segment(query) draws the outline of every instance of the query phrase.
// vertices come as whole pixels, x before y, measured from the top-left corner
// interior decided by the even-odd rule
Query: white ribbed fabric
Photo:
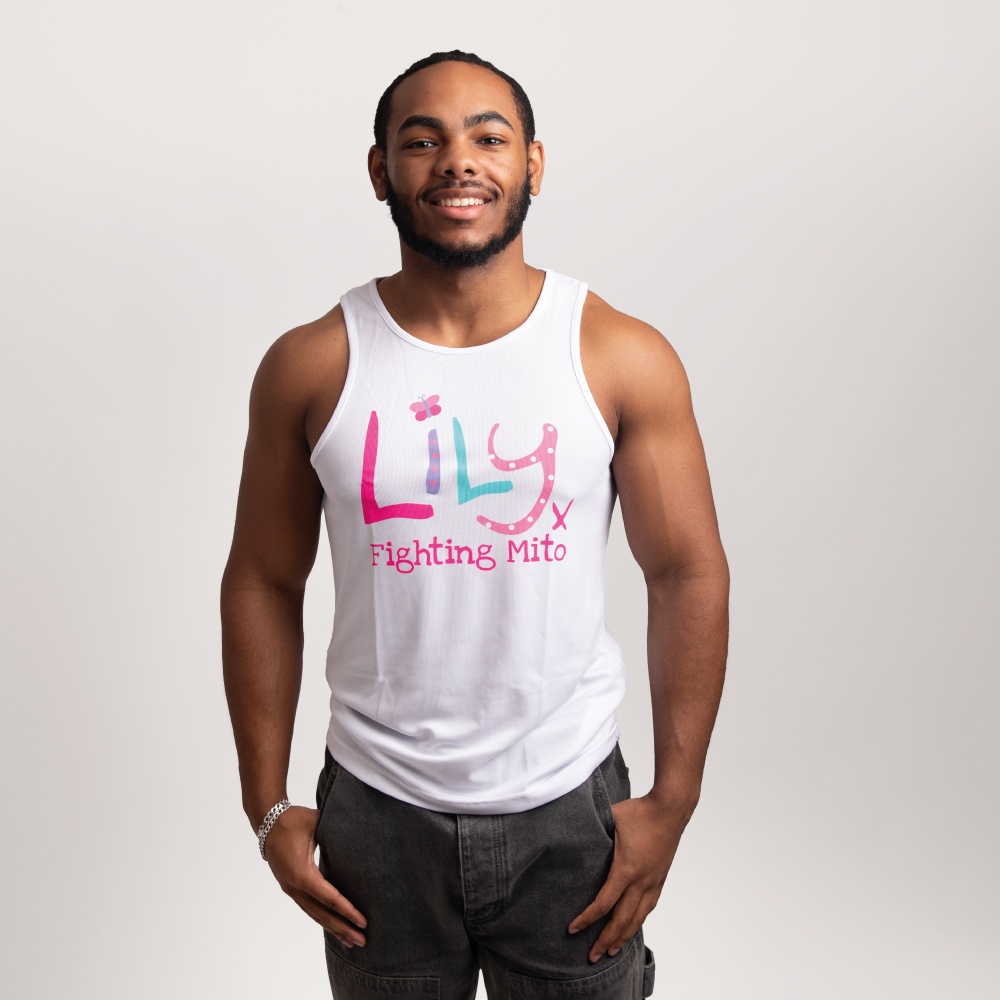
[[[542,293],[526,322],[499,340],[472,348],[451,348],[424,343],[399,327],[382,304],[374,279],[341,299],[349,338],[349,371],[341,398],[310,459],[325,489],[325,514],[333,561],[337,605],[326,671],[331,690],[330,752],[352,775],[401,800],[437,811],[478,814],[519,812],[553,800],[580,784],[613,749],[619,735],[616,713],[627,684],[621,649],[604,621],[605,553],[614,498],[610,467],[614,442],[585,381],[578,351],[585,284],[546,270]]]

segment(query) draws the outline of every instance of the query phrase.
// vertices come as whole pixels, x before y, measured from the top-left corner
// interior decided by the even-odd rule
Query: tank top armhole
[[[340,301],[343,312],[348,344],[348,366],[344,385],[334,410],[327,424],[310,456],[310,463],[315,467],[317,458],[321,450],[327,442],[346,407],[346,403],[354,382],[358,366],[358,342],[355,322],[348,295],[344,294]]]
[[[582,312],[588,292],[588,287],[586,283],[581,282],[573,312],[571,332],[571,347],[573,368],[580,388],[585,399],[609,448],[612,458],[615,452],[614,440],[587,382],[582,363],[580,343],[581,334]]]

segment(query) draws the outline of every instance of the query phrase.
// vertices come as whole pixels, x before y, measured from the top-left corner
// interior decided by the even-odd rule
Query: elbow
[[[282,578],[266,572],[258,566],[230,559],[223,573],[220,588],[220,602],[224,613],[226,607],[243,601],[249,597],[279,599],[285,601],[300,602],[304,599],[305,587],[305,578]]]
[[[727,603],[730,587],[730,574],[728,561],[721,545],[710,551],[706,551],[652,569],[644,574],[647,587],[650,591],[662,589],[673,589],[680,585],[695,585],[717,595]]]

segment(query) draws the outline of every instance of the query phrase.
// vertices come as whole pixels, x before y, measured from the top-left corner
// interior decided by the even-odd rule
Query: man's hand
[[[573,934],[585,928],[614,908],[614,912],[590,952],[590,961],[595,962],[607,951],[611,957],[634,935],[657,903],[683,831],[690,816],[690,810],[663,804],[646,796],[627,800],[611,805],[615,821],[615,842],[613,859],[607,880],[592,903],[569,924],[568,931]]]
[[[348,947],[365,944],[365,938],[356,927],[366,927],[367,920],[336,888],[323,877],[315,862],[316,843],[315,831],[319,818],[318,810],[293,805],[282,813],[268,834],[265,843],[265,855],[272,871],[282,888],[306,913]]]

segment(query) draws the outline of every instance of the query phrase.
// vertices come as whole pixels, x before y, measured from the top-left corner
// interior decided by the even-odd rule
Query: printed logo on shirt
[[[500,456],[495,447],[495,436],[501,424],[493,423],[487,442],[489,459],[494,469],[511,475],[533,467],[540,467],[542,476],[539,494],[529,510],[516,521],[499,521],[477,513],[474,520],[491,532],[507,535],[519,535],[535,529],[554,490],[558,433],[553,423],[543,424],[540,443],[529,453],[520,457]],[[450,538],[441,543],[435,534],[433,541],[422,544],[414,538],[412,558],[409,546],[394,546],[392,542],[372,543],[373,566],[386,565],[406,574],[419,566],[464,564],[488,571],[496,566],[491,544],[477,544],[475,557],[472,546],[454,543]],[[371,524],[392,519],[424,520],[434,516],[434,505],[413,501],[381,505],[377,500],[375,484],[379,439],[379,416],[374,408],[369,417],[363,452],[361,482],[361,503],[365,524]],[[475,484],[470,481],[465,436],[460,420],[453,415],[451,425],[457,467],[456,488],[458,505],[464,505],[481,497],[506,493],[514,489],[514,482],[508,478],[489,480]],[[553,541],[547,531],[544,537],[507,541],[507,563],[563,561],[567,546]],[[437,427],[429,427],[427,438],[428,464],[424,491],[430,495],[439,495],[441,486],[441,453]],[[417,423],[428,421],[442,413],[439,394],[421,396],[408,407]],[[566,529],[566,516],[572,504],[571,499],[562,512],[552,503],[555,521],[550,530]],[[440,558],[440,550],[444,550],[446,557]]]

